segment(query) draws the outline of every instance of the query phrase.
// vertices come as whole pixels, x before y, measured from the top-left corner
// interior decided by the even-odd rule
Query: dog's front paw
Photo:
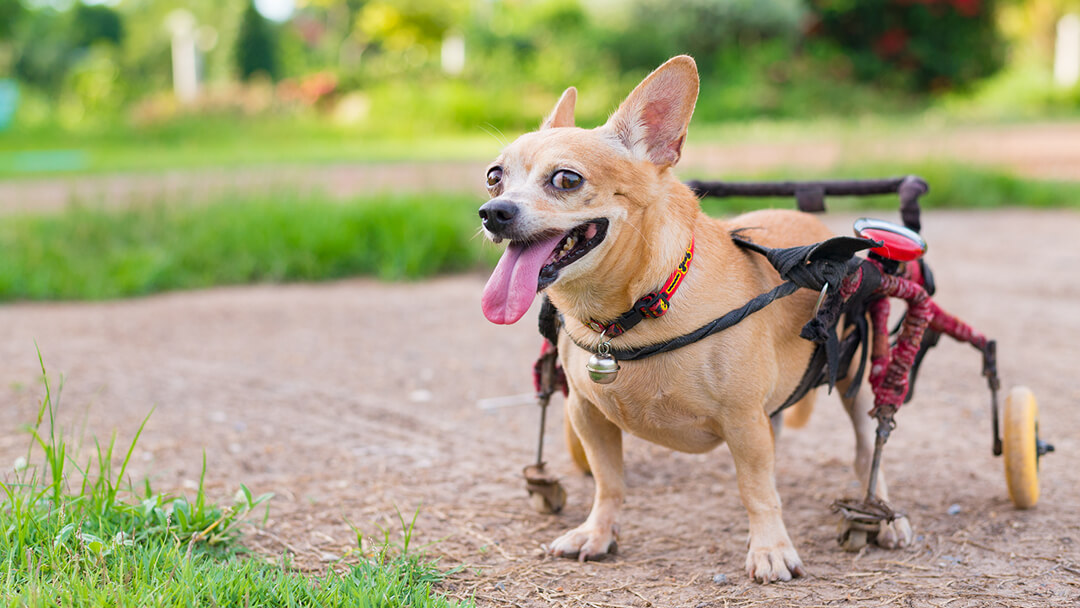
[[[617,533],[617,526],[595,526],[587,523],[565,533],[553,542],[548,550],[551,555],[572,558],[577,558],[580,562],[601,559],[615,552],[616,546],[615,540]]]
[[[752,544],[747,556],[746,563],[747,574],[757,582],[765,584],[778,581],[789,581],[794,577],[799,577],[805,574],[802,562],[793,546],[786,544],[770,547],[756,547]]]
[[[887,549],[896,549],[910,546],[914,538],[913,530],[907,517],[900,517],[889,523],[883,523],[874,541],[879,547]]]

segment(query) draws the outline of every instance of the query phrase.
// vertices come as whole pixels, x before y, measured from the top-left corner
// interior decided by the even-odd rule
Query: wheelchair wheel
[[[1035,506],[1039,498],[1038,465],[1039,456],[1038,443],[1038,409],[1036,401],[1031,391],[1025,387],[1015,387],[1010,392],[1005,401],[1003,422],[1002,451],[1005,463],[1005,474],[1009,495],[1017,509],[1027,509]]]

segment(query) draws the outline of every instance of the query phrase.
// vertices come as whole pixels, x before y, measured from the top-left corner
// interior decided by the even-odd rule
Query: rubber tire
[[[1038,415],[1037,403],[1031,391],[1025,387],[1018,386],[1012,389],[1005,400],[1002,443],[1006,480],[1010,498],[1017,509],[1028,509],[1035,506],[1039,498],[1037,439]]]

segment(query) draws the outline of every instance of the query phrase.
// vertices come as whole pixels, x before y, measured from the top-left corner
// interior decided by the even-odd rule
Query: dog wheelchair
[[[831,507],[841,516],[838,541],[845,550],[857,551],[873,540],[882,527],[903,515],[875,496],[883,448],[895,426],[895,413],[912,398],[916,376],[927,353],[945,335],[973,346],[982,356],[982,371],[990,391],[993,455],[1004,457],[1006,483],[1011,501],[1019,510],[1033,507],[1039,499],[1038,467],[1040,458],[1055,448],[1039,438],[1037,403],[1031,391],[1019,385],[1009,391],[1000,408],[1001,383],[997,371],[995,342],[934,303],[935,283],[923,255],[928,247],[922,238],[919,199],[929,191],[925,181],[916,176],[875,180],[740,183],[691,181],[686,184],[700,197],[794,197],[801,212],[824,212],[826,196],[899,195],[902,225],[863,217],[854,223],[854,237],[837,237],[815,245],[775,250],[755,244],[747,234],[731,234],[737,245],[767,257],[786,282],[716,321],[734,315],[738,320],[803,287],[820,291],[815,312],[800,334],[817,345],[799,386],[771,416],[778,416],[812,389],[827,384],[832,387],[840,375],[855,370],[846,396],[854,396],[866,375],[875,399],[871,414],[878,422],[867,492],[861,499],[836,500]],[[540,438],[536,462],[525,468],[526,485],[534,507],[543,512],[558,512],[567,497],[558,480],[544,470],[543,452],[544,420],[551,394],[566,387],[555,351],[557,314],[547,301],[541,312],[540,329],[546,340],[534,369],[534,382],[541,408]],[[605,358],[592,379],[600,383],[612,382],[619,367],[614,357],[601,353]],[[907,305],[900,321],[890,330],[887,323],[893,299]],[[854,254],[866,250],[865,258]]]

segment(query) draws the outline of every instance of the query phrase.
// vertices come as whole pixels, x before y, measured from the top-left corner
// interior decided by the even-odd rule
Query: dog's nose
[[[494,199],[481,206],[479,210],[479,215],[485,228],[490,232],[498,236],[502,236],[509,228],[518,214],[518,206],[514,203],[502,200]]]

